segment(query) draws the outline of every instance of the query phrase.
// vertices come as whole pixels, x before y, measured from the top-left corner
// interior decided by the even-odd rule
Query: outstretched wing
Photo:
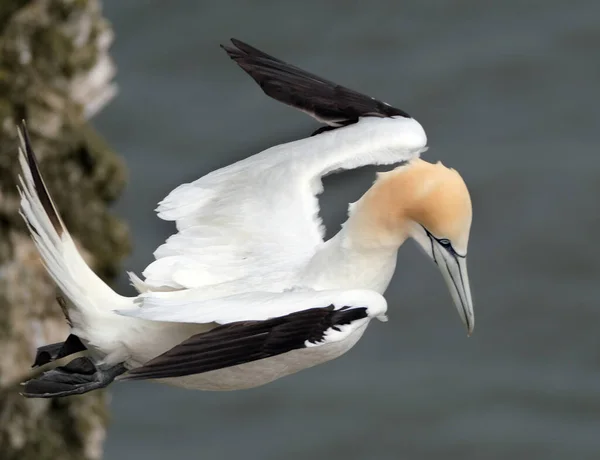
[[[142,379],[176,377],[201,373],[238,365],[283,354],[293,350],[324,345],[347,338],[353,331],[365,326],[370,319],[375,317],[384,320],[387,306],[384,298],[374,291],[311,291],[280,293],[252,293],[177,307],[170,302],[165,305],[143,306],[137,310],[124,311],[119,313],[153,320],[166,321],[204,322],[211,317],[220,325],[207,332],[195,335],[140,367],[130,371],[123,379]],[[194,297],[187,293],[186,298]]]
[[[316,136],[276,146],[175,189],[160,203],[157,210],[160,218],[176,222],[178,233],[169,238],[155,253],[156,260],[143,271],[145,282],[132,275],[133,284],[140,290],[173,290],[205,286],[243,279],[255,287],[267,286],[271,289],[284,289],[323,241],[324,232],[318,215],[319,209],[316,197],[322,190],[321,177],[337,170],[358,168],[362,166],[406,162],[418,157],[426,148],[427,138],[421,125],[405,113],[373,99],[307,73],[236,40],[237,49],[227,48],[228,52],[255,76],[268,94],[326,120],[333,125],[357,122]]]
[[[379,117],[387,117],[398,116],[411,118],[406,112],[376,99],[315,75],[285,62],[236,39],[231,39],[232,45],[220,45],[235,62],[255,80],[263,90],[265,94],[280,102],[296,108],[310,115],[319,121],[325,123],[331,127],[337,127],[355,123],[362,117],[370,116]]]

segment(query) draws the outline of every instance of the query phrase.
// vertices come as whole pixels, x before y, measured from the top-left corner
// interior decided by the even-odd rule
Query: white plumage
[[[217,324],[241,321],[258,321],[303,310],[331,305],[368,307],[368,318],[353,325],[337,341],[347,337],[355,330],[362,330],[369,318],[385,316],[386,302],[377,291],[339,290],[315,291],[309,283],[302,283],[301,277],[306,267],[324,245],[316,195],[321,189],[320,177],[331,171],[371,164],[386,164],[414,159],[425,147],[425,134],[415,119],[365,119],[356,125],[272,148],[175,189],[158,207],[159,217],[176,221],[178,232],[156,251],[157,260],[144,271],[145,280],[133,281],[142,292],[136,299],[118,295],[93,273],[78,252],[66,229],[55,230],[39,198],[26,157],[24,139],[19,157],[23,172],[21,208],[42,257],[55,282],[74,307],[70,313],[74,334],[81,338],[107,366],[123,362],[128,369],[138,367],[195,334],[208,331]],[[244,377],[235,371],[235,383],[223,384],[218,369],[207,384],[207,375],[198,378],[202,388],[234,389],[247,387]],[[262,367],[273,368],[282,357],[273,357],[246,367],[264,377],[250,376],[253,385],[267,383],[273,373],[263,373]],[[315,346],[301,355],[303,368],[323,361]],[[181,379],[182,386],[190,387],[193,377]],[[336,355],[347,350],[336,345]],[[369,268],[356,266],[361,272]]]
[[[105,371],[121,366],[126,378],[158,378],[167,383],[195,389],[232,390],[257,386],[341,355],[355,344],[372,318],[385,319],[387,304],[382,296],[394,272],[397,249],[408,236],[416,236],[415,222],[434,236],[436,229],[427,229],[420,220],[410,217],[408,204],[415,203],[426,192],[404,191],[396,199],[389,198],[412,173],[404,173],[422,168],[423,184],[447,183],[445,170],[412,165],[426,148],[427,139],[421,124],[407,115],[379,116],[369,113],[346,126],[286,144],[279,145],[176,188],[158,205],[158,217],[175,222],[178,231],[155,251],[156,260],[143,271],[143,280],[132,274],[131,281],[141,294],[132,298],[120,296],[95,275],[82,258],[58,214],[43,183],[26,131],[21,132],[21,210],[50,275],[68,300],[72,330],[91,352],[98,376],[90,385],[73,384],[70,388],[54,389],[55,374],[48,374],[28,384],[27,396],[61,396],[83,392],[108,384],[114,377],[104,380]],[[403,163],[393,176],[380,176],[374,187],[351,209],[349,220],[335,237],[325,243],[316,195],[322,191],[321,177],[333,172],[367,165]],[[461,314],[471,328],[470,294]],[[470,213],[464,220],[470,227]],[[383,110],[398,110],[386,105]]]
[[[323,242],[324,233],[318,214],[319,209],[316,195],[322,191],[321,178],[335,170],[351,169],[370,164],[391,164],[415,159],[425,148],[427,139],[424,131],[416,119],[398,118],[367,118],[354,125],[274,147],[229,166],[210,173],[194,182],[177,187],[158,205],[159,218],[176,222],[178,233],[170,237],[155,253],[156,261],[146,268],[144,288],[192,288],[251,277],[253,282],[272,287],[274,282],[286,287],[293,283],[299,269],[310,260]]]

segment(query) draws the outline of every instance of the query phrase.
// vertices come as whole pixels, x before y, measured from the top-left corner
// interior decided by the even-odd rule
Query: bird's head
[[[400,245],[407,238],[412,236],[439,268],[447,284],[459,314],[470,335],[474,327],[474,313],[467,269],[467,250],[472,217],[472,207],[469,193],[465,183],[458,172],[439,163],[432,164],[419,159],[408,164],[378,175],[378,179],[373,186],[356,205],[362,208],[361,219],[369,228],[369,239],[375,246]]]

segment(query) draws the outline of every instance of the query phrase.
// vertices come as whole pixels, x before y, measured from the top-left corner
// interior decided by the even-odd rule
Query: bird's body
[[[362,336],[368,324],[366,323],[349,334],[343,341],[334,342],[320,347],[316,350],[312,348],[305,348],[293,350],[281,355],[213,371],[181,377],[164,379],[163,382],[169,384],[188,389],[214,391],[227,391],[245,389],[261,386],[278,379],[329,361],[339,357],[352,348]]]
[[[50,274],[68,301],[68,316],[73,332],[89,351],[96,372],[84,378],[83,363],[74,363],[71,368],[50,371],[26,384],[26,396],[65,396],[105,386],[123,371],[123,379],[158,379],[165,383],[201,390],[234,390],[258,386],[337,357],[349,350],[360,338],[372,318],[386,320],[387,304],[383,296],[395,271],[397,250],[408,237],[414,237],[443,270],[463,320],[471,331],[473,317],[464,257],[470,224],[470,200],[463,181],[455,171],[419,160],[419,155],[426,150],[427,138],[420,124],[403,111],[338,86],[332,97],[330,83],[271,57],[236,40],[235,47],[226,50],[272,96],[328,122],[329,130],[307,138],[276,146],[176,188],[158,205],[158,217],[175,222],[178,232],[155,251],[156,260],[143,271],[144,280],[130,275],[140,295],[124,298],[113,291],[92,272],[78,252],[44,186],[26,131],[22,131],[21,164],[23,172],[21,209]],[[334,172],[368,165],[401,163],[395,170],[379,175],[377,181],[349,210],[349,217],[338,234],[325,242],[316,196],[322,191],[321,177]],[[336,105],[335,94],[342,94],[341,104]]]

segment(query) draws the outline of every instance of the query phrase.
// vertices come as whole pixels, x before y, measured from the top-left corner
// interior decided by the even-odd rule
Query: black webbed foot
[[[38,367],[78,352],[85,351],[86,347],[76,335],[70,334],[65,341],[43,346],[38,348],[34,362],[32,367]]]
[[[112,367],[107,369],[99,369],[88,357],[81,357],[72,361],[65,366],[58,367],[43,373],[42,375],[34,379],[27,381],[24,385],[23,396],[33,398],[46,398],[61,397],[86,393],[90,391],[106,387],[119,375],[125,372],[126,368],[121,364]]]

